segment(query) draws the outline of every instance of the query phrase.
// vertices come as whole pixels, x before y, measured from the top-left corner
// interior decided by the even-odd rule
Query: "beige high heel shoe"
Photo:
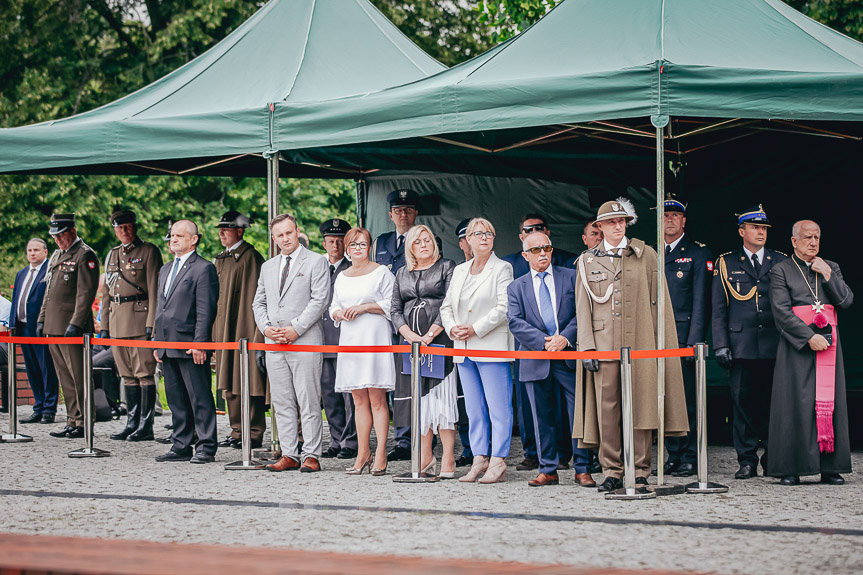
[[[371,474],[372,457],[373,456],[369,455],[365,462],[362,463],[359,468],[354,467],[350,467],[346,469],[345,473],[349,475],[361,475],[364,469],[368,468],[368,469]]]
[[[487,470],[489,466],[489,458],[485,456],[474,456],[473,462],[471,467],[467,474],[458,479],[459,482],[475,482],[483,472]]]
[[[492,457],[486,473],[477,481],[482,484],[487,484],[505,481],[506,465],[506,460],[501,457]]]
[[[438,461],[434,456],[432,461],[420,471],[427,474],[437,475],[437,467]]]

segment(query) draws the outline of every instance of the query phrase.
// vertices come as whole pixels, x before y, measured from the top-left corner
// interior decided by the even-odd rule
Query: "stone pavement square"
[[[521,459],[520,443],[515,437],[505,484],[483,485],[444,481],[434,484],[394,484],[391,475],[409,471],[410,462],[391,462],[386,477],[346,476],[343,470],[351,461],[323,458],[321,473],[226,471],[223,465],[241,458],[238,449],[219,449],[215,464],[158,463],[153,460],[168,447],[154,442],[134,443],[110,441],[108,435],[122,429],[123,421],[95,424],[95,446],[112,452],[108,459],[69,459],[66,452],[83,446],[83,440],[53,439],[47,433],[63,424],[19,426],[19,431],[34,436],[32,444],[0,444],[0,532],[220,545],[303,549],[333,552],[521,562],[528,564],[557,564],[583,568],[650,569],[691,572],[773,574],[863,572],[863,483],[852,473],[840,488],[810,482],[797,488],[782,488],[775,479],[761,477],[744,481],[732,479],[737,467],[732,447],[717,446],[710,449],[710,479],[732,488],[723,495],[681,495],[637,502],[608,501],[594,490],[574,487],[572,470],[562,472],[561,485],[534,489],[526,485],[536,472],[515,472],[515,463]],[[219,416],[219,438],[229,432],[227,417]],[[169,433],[163,427],[169,417],[156,418],[157,435]],[[8,415],[0,413],[0,429],[8,430]],[[852,464],[859,470],[863,455],[855,451]],[[22,407],[18,417],[29,415],[29,408]],[[683,479],[669,478],[670,483],[686,483]]]

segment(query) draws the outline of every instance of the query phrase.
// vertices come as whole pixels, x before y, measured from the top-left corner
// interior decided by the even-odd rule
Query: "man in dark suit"
[[[395,231],[383,233],[372,243],[371,258],[377,263],[385,266],[394,274],[405,265],[405,236],[410,228],[414,226],[418,213],[419,196],[415,191],[406,189],[392,191],[387,197],[387,201],[390,207],[389,216],[395,225]],[[396,426],[394,430],[395,447],[388,453],[388,461],[410,460],[411,454],[411,426]],[[397,373],[401,368],[401,354],[395,354],[394,359],[396,365]],[[398,333],[393,332],[393,344],[399,344],[401,339]]]
[[[679,347],[691,347],[700,342],[706,342],[707,329],[710,319],[710,294],[713,269],[713,257],[709,249],[702,243],[692,240],[684,231],[686,222],[685,205],[670,195],[664,203],[665,274],[674,312],[679,343]],[[684,358],[682,364],[685,398],[690,431],[685,437],[666,437],[665,442],[668,457],[663,470],[677,477],[693,476],[696,472],[697,454],[695,358]]]
[[[341,459],[351,459],[356,457],[358,444],[354,415],[352,397],[350,393],[336,393],[334,389],[337,365],[337,353],[324,353],[321,375],[321,394],[330,434],[330,443],[328,449],[322,453],[322,457],[335,457]],[[338,274],[352,266],[351,261],[345,257],[344,237],[351,228],[350,223],[338,218],[324,221],[319,227],[328,259],[330,284],[330,295],[322,316],[324,339],[324,345],[339,345],[340,330],[335,325],[328,312],[332,297],[334,284]]]
[[[720,255],[715,264],[712,291],[713,339],[717,361],[721,367],[730,370],[730,385],[733,408],[732,434],[739,465],[735,479],[746,479],[757,476],[758,454],[759,443],[765,448],[760,464],[766,470],[770,405],[775,362],[779,339],[779,334],[774,321],[770,298],[771,268],[788,257],[784,254],[765,248],[769,221],[762,207],[758,205],[738,214],[738,229],[744,245],[736,251]]]
[[[539,465],[533,419],[525,385],[520,379],[514,378],[517,418],[525,458],[517,466],[517,470],[525,470],[536,469]],[[529,212],[522,217],[519,226],[519,241],[523,242],[529,234],[538,232],[550,237],[550,230],[544,215]],[[530,266],[524,258],[520,250],[501,258],[512,265],[514,280],[530,272]],[[577,255],[565,250],[555,249],[551,255],[551,265],[562,267],[574,267],[569,263],[575,261]],[[570,455],[567,447],[562,455],[563,461],[568,462]],[[569,442],[570,433],[561,431],[559,437],[565,436]],[[520,361],[516,360],[515,365],[515,373],[519,372],[518,365]],[[558,411],[563,411],[558,400]]]
[[[42,305],[46,287],[45,277],[47,269],[46,261],[48,254],[47,244],[43,239],[35,238],[27,242],[26,255],[29,265],[18,272],[15,279],[9,323],[10,327],[14,327],[17,335],[27,337],[36,337],[37,319]],[[45,345],[23,345],[22,351],[29,381],[34,397],[33,411],[31,416],[21,419],[19,423],[54,423],[59,391],[59,385],[52,358]]]
[[[219,290],[218,274],[213,264],[197,255],[196,248],[200,238],[196,225],[188,220],[180,220],[172,225],[170,248],[176,259],[161,268],[159,275],[159,290],[153,337],[157,341],[188,342],[210,342],[217,309]],[[216,416],[208,351],[201,350],[154,349],[156,360],[162,363],[166,395],[172,415],[173,428],[170,451],[156,458],[157,461],[188,461],[199,464],[213,462],[217,447]],[[193,433],[198,435],[197,444],[193,445]]]
[[[573,348],[577,337],[577,328],[575,308],[575,291],[576,275],[574,270],[552,265],[553,248],[547,234],[535,232],[526,236],[523,242],[523,258],[529,265],[529,272],[508,285],[508,323],[518,350],[555,352]],[[559,462],[557,445],[558,426],[554,424],[557,417],[559,388],[563,388],[567,409],[569,430],[573,425],[575,390],[575,362],[559,360],[519,360],[519,380],[524,382],[535,426],[539,464],[539,475],[528,483],[531,487],[559,484],[558,468]],[[597,486],[589,472],[588,450],[578,449],[575,440],[572,446],[575,459],[575,481],[578,486],[593,487]]]

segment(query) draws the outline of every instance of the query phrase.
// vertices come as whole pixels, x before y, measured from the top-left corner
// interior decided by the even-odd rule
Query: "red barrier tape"
[[[578,360],[585,359],[614,360],[620,357],[619,351],[566,351],[556,352],[534,351],[457,350],[450,348],[420,346],[420,354],[454,357],[472,357],[510,359],[533,359]],[[329,353],[410,353],[411,345],[372,346],[360,346],[272,344],[249,343],[248,348],[254,351],[310,352]],[[158,349],[239,350],[239,342],[210,343],[150,341],[102,338],[94,338],[90,341],[95,345]],[[631,355],[632,359],[679,358],[695,356],[695,347],[688,348],[653,350],[632,350]],[[83,345],[83,337],[72,338],[58,337],[43,338],[29,337],[11,337],[0,334],[0,342],[9,342],[19,344],[54,344]]]

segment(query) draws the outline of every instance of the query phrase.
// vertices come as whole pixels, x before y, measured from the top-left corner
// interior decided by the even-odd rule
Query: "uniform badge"
[[[69,276],[68,274],[64,274],[64,280],[67,281],[69,280]]]
[[[403,190],[401,191],[400,192],[400,198],[405,199],[406,199],[407,195],[407,191]]]
[[[594,257],[588,257],[586,261],[586,263],[590,264],[591,262],[592,264],[593,258]]]
[[[684,276],[684,272],[680,270],[678,270],[676,274],[677,278],[682,279]]]
[[[620,207],[619,204],[615,204],[617,203],[613,204],[612,205],[612,209],[615,211],[620,211]]]
[[[143,260],[143,258],[133,258],[135,259],[130,259],[129,262],[131,264],[141,263]]]
[[[339,228],[339,223],[338,219],[334,219],[333,221],[332,219],[332,227],[335,228]]]
[[[706,263],[708,272],[709,271],[713,271],[714,270],[714,266],[712,261],[707,261]]]
[[[127,263],[125,267],[127,270],[131,269],[131,263]]]
[[[91,269],[95,269],[96,265],[96,262],[92,261],[89,261],[88,264],[88,268]]]
[[[675,263],[687,263],[692,262],[692,258],[679,258],[675,260]]]

